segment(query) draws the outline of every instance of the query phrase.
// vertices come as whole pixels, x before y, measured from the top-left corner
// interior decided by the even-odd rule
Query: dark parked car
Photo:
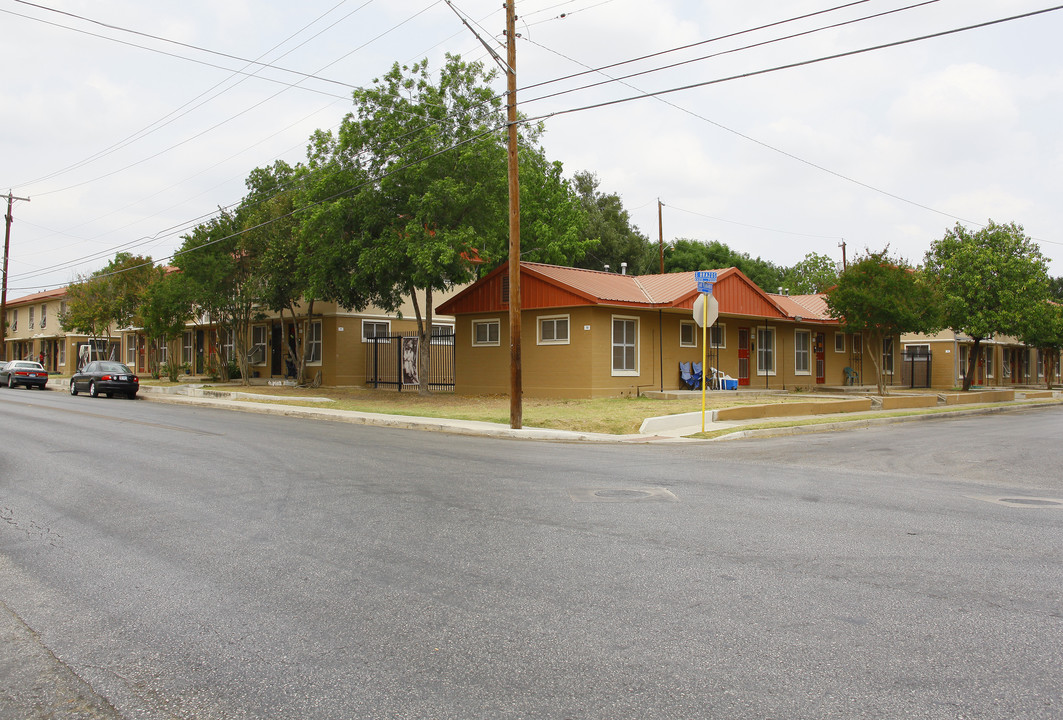
[[[124,395],[131,399],[135,398],[139,388],[139,378],[129,367],[121,363],[113,361],[95,361],[89,363],[81,370],[71,377],[69,386],[71,395],[76,395],[81,391],[87,391],[91,397],[96,397],[101,393],[111,397],[116,394]]]
[[[48,378],[48,373],[40,363],[33,361],[9,361],[0,368],[0,385],[5,384],[12,389],[22,384],[28,388],[36,387],[43,390],[46,386]]]

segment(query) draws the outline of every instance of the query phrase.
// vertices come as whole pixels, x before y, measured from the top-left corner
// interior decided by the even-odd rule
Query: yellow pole
[[[708,309],[707,295],[703,294],[703,318],[702,327],[703,331],[702,346],[702,376],[701,380],[702,400],[702,414],[701,433],[705,432],[706,393],[706,361],[707,339]]]

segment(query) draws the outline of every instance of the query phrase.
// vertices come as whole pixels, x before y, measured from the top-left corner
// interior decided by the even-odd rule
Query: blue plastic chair
[[[679,364],[680,378],[682,383],[689,389],[694,389],[697,385],[692,372],[691,363],[687,362],[680,362]]]
[[[694,388],[700,388],[702,382],[703,368],[701,363],[694,362],[692,366],[692,373],[694,381]]]

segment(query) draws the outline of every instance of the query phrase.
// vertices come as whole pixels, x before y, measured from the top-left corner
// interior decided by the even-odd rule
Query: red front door
[[[825,333],[817,333],[814,337],[814,347],[816,367],[816,380],[817,384],[825,384],[826,377],[825,364]]]
[[[750,353],[750,328],[738,328],[738,385],[747,387],[750,383],[749,365]]]

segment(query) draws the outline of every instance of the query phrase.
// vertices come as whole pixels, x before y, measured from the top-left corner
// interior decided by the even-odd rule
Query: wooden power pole
[[[522,386],[520,260],[520,213],[518,167],[518,147],[516,57],[516,17],[515,0],[506,0],[507,76],[508,171],[509,203],[509,311],[511,364],[510,413],[511,429],[522,428]]]
[[[0,359],[6,360],[6,349],[7,305],[6,301],[8,284],[8,263],[10,243],[11,226],[13,221],[13,215],[12,208],[14,199],[30,202],[30,198],[14,197],[10,189],[7,198],[7,211],[5,217],[5,239],[3,261],[2,292],[0,290]]]
[[[659,232],[660,271],[662,275],[665,273],[664,264],[663,227],[663,211],[662,213],[663,204],[658,198],[658,210]]]

